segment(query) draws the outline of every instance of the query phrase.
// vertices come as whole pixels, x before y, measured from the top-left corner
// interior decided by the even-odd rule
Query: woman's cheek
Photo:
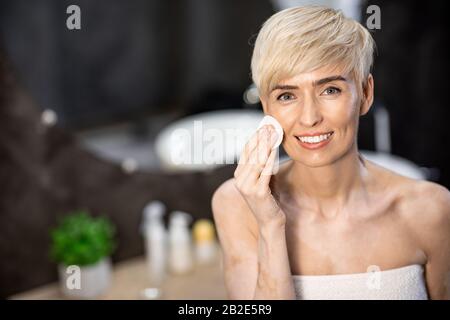
[[[332,122],[340,126],[344,126],[351,125],[354,121],[355,118],[358,114],[358,110],[355,105],[352,101],[347,101],[350,99],[344,99],[339,103],[333,102],[325,109],[328,110],[326,117]]]
[[[276,118],[280,123],[283,127],[288,126],[292,123],[290,122],[295,122],[297,109],[292,105],[271,105],[268,109],[270,115]]]

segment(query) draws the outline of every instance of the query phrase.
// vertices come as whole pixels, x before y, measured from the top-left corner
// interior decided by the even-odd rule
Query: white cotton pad
[[[274,127],[277,134],[277,138],[276,142],[273,147],[274,148],[275,148],[279,147],[283,139],[283,131],[282,127],[278,121],[273,117],[268,115],[266,115],[261,121],[259,125],[258,126],[257,130],[261,128],[262,126],[267,125],[271,125]]]

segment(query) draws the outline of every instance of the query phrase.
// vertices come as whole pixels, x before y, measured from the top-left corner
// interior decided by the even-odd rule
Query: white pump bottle
[[[146,258],[150,281],[152,285],[157,287],[161,285],[164,280],[166,274],[167,258],[167,232],[164,225],[163,219],[166,209],[165,205],[159,201],[152,201],[143,209],[143,228],[145,239]]]

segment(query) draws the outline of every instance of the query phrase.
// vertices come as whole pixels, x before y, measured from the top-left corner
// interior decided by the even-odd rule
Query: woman
[[[345,18],[342,13],[325,7],[308,6],[288,9],[275,14],[265,23],[256,40],[251,66],[253,79],[259,90],[264,113],[277,119],[284,131],[283,147],[291,159],[282,164],[275,175],[266,174],[275,166],[276,150],[271,148],[277,134],[272,126],[263,126],[248,142],[241,156],[233,178],[223,183],[213,195],[212,207],[223,251],[226,286],[231,299],[448,299],[450,295],[450,193],[438,184],[406,178],[366,160],[358,153],[357,142],[358,118],[368,112],[373,100],[374,82],[370,70],[372,64],[374,44],[370,33],[356,21]]]

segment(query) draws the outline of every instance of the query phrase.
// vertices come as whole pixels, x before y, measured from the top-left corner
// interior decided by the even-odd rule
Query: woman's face
[[[276,118],[283,128],[285,135],[283,142],[283,146],[288,155],[294,160],[311,167],[317,167],[331,164],[340,158],[356,146],[356,140],[359,116],[367,112],[372,102],[373,90],[373,81],[370,75],[364,93],[363,100],[359,99],[357,88],[354,79],[348,75],[340,73],[339,68],[330,69],[326,67],[307,73],[303,73],[291,78],[282,80],[262,101],[264,112]]]

